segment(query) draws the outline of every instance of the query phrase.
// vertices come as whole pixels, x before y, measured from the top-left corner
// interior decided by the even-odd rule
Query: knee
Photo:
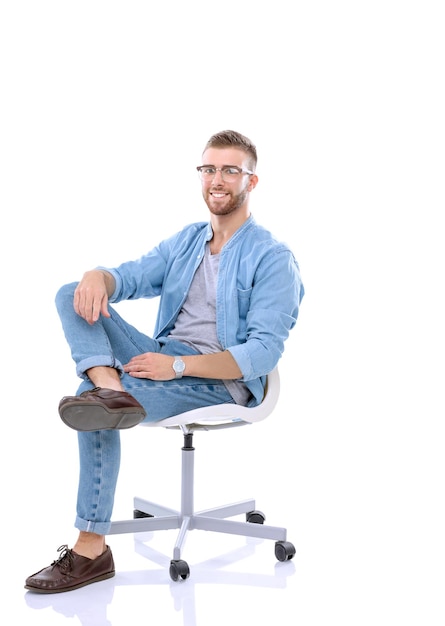
[[[79,282],[73,282],[60,287],[56,294],[55,299],[56,306],[59,311],[63,309],[68,302],[72,307],[72,303],[74,296],[74,292]]]

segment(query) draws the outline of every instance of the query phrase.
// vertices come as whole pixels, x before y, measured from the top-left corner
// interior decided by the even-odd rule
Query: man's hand
[[[110,315],[108,309],[108,299],[114,290],[114,278],[109,274],[100,270],[93,270],[85,273],[82,279],[79,283],[74,294],[74,309],[76,313],[92,325],[98,320],[101,314],[109,319]]]
[[[175,378],[175,373],[172,366],[173,366],[174,357],[158,353],[149,352],[133,357],[124,367],[124,371],[135,378],[144,378],[161,381],[171,380]]]

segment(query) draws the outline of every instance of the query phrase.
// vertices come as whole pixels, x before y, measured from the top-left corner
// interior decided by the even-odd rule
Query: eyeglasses
[[[241,175],[252,175],[254,172],[248,170],[244,170],[236,166],[231,166],[215,167],[211,165],[205,165],[203,166],[199,166],[196,168],[200,176],[203,181],[208,181],[213,180],[218,170],[219,172],[220,170],[222,179],[227,182],[233,182],[237,180]]]

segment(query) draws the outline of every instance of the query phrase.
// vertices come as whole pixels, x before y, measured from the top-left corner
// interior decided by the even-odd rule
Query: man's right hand
[[[92,270],[86,272],[77,287],[74,293],[74,308],[76,313],[92,325],[98,320],[101,314],[105,317],[111,317],[108,308],[108,299],[114,290],[114,278],[108,272],[101,270]]]

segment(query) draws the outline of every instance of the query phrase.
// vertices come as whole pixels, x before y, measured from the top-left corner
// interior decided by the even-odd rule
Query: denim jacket
[[[279,242],[250,216],[223,247],[220,256],[216,301],[217,305],[217,335],[223,350],[229,350],[243,373],[242,379],[258,402],[262,400],[265,377],[277,364],[284,350],[284,343],[296,322],[304,290],[297,262],[286,244]],[[138,260],[126,262],[114,269],[104,268],[112,274],[116,282],[116,288],[109,302],[161,296],[155,328],[155,338],[162,341],[172,329],[190,288],[195,272],[203,258],[206,243],[214,236],[209,222],[199,222],[187,226],[171,237],[163,241],[156,247]]]

